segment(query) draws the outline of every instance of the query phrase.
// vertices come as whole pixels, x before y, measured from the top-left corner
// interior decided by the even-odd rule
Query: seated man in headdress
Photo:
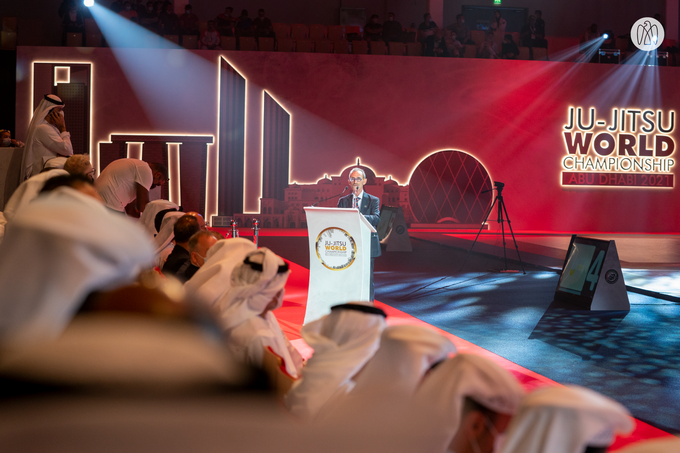
[[[99,200],[70,187],[60,187],[50,192],[40,195],[17,214],[8,226],[6,237],[0,247],[0,335],[0,339],[41,340],[55,338],[70,321],[87,295],[93,291],[123,285],[135,279],[141,270],[152,264],[153,250],[149,239],[138,225],[106,209]]]
[[[592,390],[574,385],[541,388],[527,395],[522,401],[516,414],[509,427],[502,452],[507,453],[604,453],[613,442],[616,435],[630,433],[634,427],[634,422],[626,408],[619,403]]]
[[[459,354],[437,366],[426,377],[414,396],[412,406],[407,412],[408,422],[419,429],[424,440],[423,451],[454,451],[458,453],[490,453],[494,451],[494,445],[500,435],[505,431],[525,392],[515,377],[509,372],[490,360],[474,354]]]
[[[354,387],[355,383],[353,379],[377,351],[380,343],[380,336],[385,327],[385,313],[381,309],[360,303],[349,303],[331,307],[331,313],[302,327],[301,334],[308,345],[314,349],[314,354],[307,364],[303,372],[302,379],[294,383],[284,400],[285,405],[291,413],[305,420],[312,420],[319,417],[321,412],[323,416]]]
[[[68,158],[62,169],[51,169],[38,174],[21,183],[14,192],[6,204],[3,214],[7,222],[11,221],[15,214],[35,198],[49,179],[62,175],[78,175],[83,176],[92,182],[93,180],[94,170],[87,155],[82,155],[78,154]]]
[[[282,259],[265,247],[248,254],[242,262],[234,267],[231,276],[231,287],[218,303],[220,307],[219,322],[225,334],[228,347],[238,359],[257,367],[262,367],[265,348],[270,347],[274,353],[282,359],[289,375],[297,378],[302,367],[302,358],[298,352],[290,343],[281,329],[272,311],[280,307],[283,302],[284,288],[290,273],[288,266]]]

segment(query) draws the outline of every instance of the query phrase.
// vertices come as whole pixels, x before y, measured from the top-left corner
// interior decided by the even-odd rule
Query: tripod
[[[461,272],[470,254],[480,235],[485,223],[486,223],[493,208],[497,203],[498,215],[498,222],[501,226],[503,244],[504,260],[505,267],[499,271],[505,273],[515,273],[520,271],[513,270],[509,270],[507,264],[507,259],[505,233],[504,224],[506,220],[516,249],[523,274],[526,274],[515,237],[511,226],[511,222],[504,201],[502,193],[505,184],[494,180],[494,188],[489,191],[497,190],[497,195],[489,209],[484,220],[481,225],[476,237],[469,251],[468,251],[461,267]]]

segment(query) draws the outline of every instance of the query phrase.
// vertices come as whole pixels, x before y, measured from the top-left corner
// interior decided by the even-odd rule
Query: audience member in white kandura
[[[522,401],[520,407],[511,423],[502,449],[502,453],[604,453],[613,442],[615,435],[619,433],[629,433],[634,427],[634,422],[626,408],[613,400],[587,388],[572,385],[541,388],[527,395]]]
[[[249,253],[257,249],[253,242],[244,238],[235,238],[219,240],[207,251],[205,262],[192,278],[183,285],[187,294],[195,297],[216,313],[222,312],[224,308],[221,304],[225,301],[224,297],[231,287],[231,277],[233,269],[242,262]]]
[[[156,227],[155,219],[159,212],[166,210],[180,210],[178,205],[167,200],[160,199],[151,201],[147,204],[140,218],[140,223],[153,239],[157,235],[159,231]]]
[[[4,235],[5,226],[21,209],[29,204],[38,194],[47,180],[62,175],[81,175],[85,176],[89,179],[93,178],[94,171],[87,155],[75,155],[68,158],[63,166],[63,169],[51,169],[38,174],[21,183],[14,192],[6,204],[4,212],[0,212],[0,243]]]
[[[61,156],[67,157],[73,155],[73,149],[70,139],[70,134],[66,131],[63,110],[65,105],[60,98],[55,95],[45,95],[34,112],[26,134],[26,143],[21,166],[21,180],[37,175],[43,168],[46,161],[54,157]]]
[[[249,253],[242,262],[234,267],[231,277],[231,287],[219,303],[221,310],[217,315],[219,323],[225,334],[228,347],[237,358],[256,367],[262,367],[265,348],[270,347],[274,353],[283,359],[287,373],[294,378],[298,377],[302,366],[302,358],[298,352],[290,343],[280,327],[272,311],[282,306],[286,283],[290,273],[287,263],[267,248],[260,248],[259,250]]]
[[[305,420],[314,420],[321,412],[330,411],[342,397],[353,389],[355,376],[374,355],[379,347],[381,334],[385,327],[385,313],[380,309],[361,303],[350,303],[331,307],[331,313],[302,327],[301,334],[306,343],[315,351],[302,372],[302,378],[294,383],[284,398],[284,404],[291,413]]]
[[[167,257],[171,254],[174,247],[173,238],[174,240],[174,227],[177,220],[185,215],[185,213],[180,211],[169,211],[164,215],[159,232],[153,240],[155,255],[154,264],[162,269]]]
[[[514,376],[509,372],[490,360],[474,354],[459,354],[436,366],[426,377],[414,396],[412,405],[405,418],[408,426],[414,426],[421,437],[424,451],[466,453],[490,453],[494,451],[494,445],[505,430],[512,416],[517,410],[524,391]]]
[[[0,338],[17,337],[25,339],[48,339],[59,335],[88,294],[94,290],[110,288],[127,283],[135,278],[141,269],[151,265],[153,252],[150,240],[141,228],[133,222],[108,210],[95,198],[68,187],[62,187],[39,196],[17,214],[8,226],[5,239],[0,248]]]
[[[339,402],[337,407],[329,417],[329,420],[365,419],[368,423],[378,418],[384,421],[400,417],[426,374],[433,365],[446,359],[457,351],[450,340],[430,328],[413,325],[396,325],[388,327],[382,332],[379,349],[355,378],[355,386],[349,394]]]
[[[164,184],[168,181],[168,169],[160,163],[149,163],[136,159],[126,158],[113,161],[104,168],[96,182],[96,187],[106,207],[116,212],[125,213],[130,216],[139,218],[149,201],[149,190]]]

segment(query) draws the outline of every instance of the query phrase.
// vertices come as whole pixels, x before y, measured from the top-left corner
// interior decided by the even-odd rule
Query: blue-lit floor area
[[[680,304],[644,295],[629,292],[631,312],[598,312],[567,310],[551,306],[558,278],[556,273],[525,264],[527,274],[507,274],[487,271],[504,267],[504,261],[489,255],[471,254],[462,273],[460,267],[465,256],[465,251],[413,239],[413,253],[386,253],[375,261],[376,298],[381,301],[558,382],[583,385],[610,396],[627,406],[635,417],[671,433],[680,432]],[[520,269],[519,263],[510,261],[509,268]]]

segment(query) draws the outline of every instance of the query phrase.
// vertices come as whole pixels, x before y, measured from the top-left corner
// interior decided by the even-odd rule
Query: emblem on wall
[[[634,23],[631,29],[630,36],[633,43],[637,48],[643,51],[653,51],[661,46],[665,37],[665,33],[663,25],[655,19],[650,17],[644,17]]]

